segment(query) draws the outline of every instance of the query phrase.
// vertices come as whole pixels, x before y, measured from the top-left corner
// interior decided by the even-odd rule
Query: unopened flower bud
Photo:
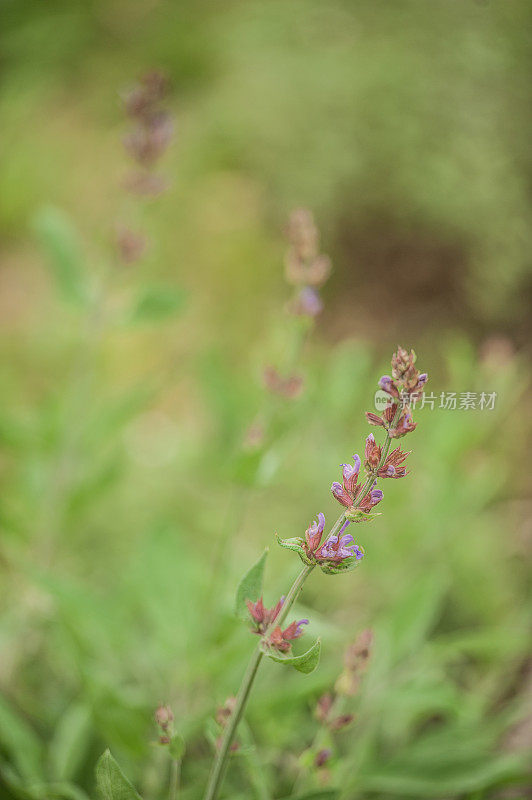
[[[281,376],[279,372],[272,366],[267,366],[263,372],[263,378],[266,388],[273,393],[280,395],[288,399],[295,399],[301,394],[303,387],[303,377],[294,374],[285,378]]]
[[[314,764],[316,768],[321,768],[330,760],[332,753],[331,749],[327,748],[322,748],[317,753],[314,760]]]
[[[236,696],[229,696],[226,700],[223,706],[219,707],[216,711],[215,718],[217,723],[223,728],[224,728],[228,720],[233,712],[236,705]]]
[[[317,719],[320,723],[324,723],[327,721],[328,717],[333,705],[333,697],[331,693],[326,693],[319,698],[316,705],[315,714]]]
[[[329,725],[330,729],[335,732],[339,731],[346,727],[352,723],[354,719],[354,715],[347,713],[338,716],[332,720]]]
[[[161,705],[156,710],[154,716],[156,722],[158,726],[164,730],[166,730],[173,721],[174,717],[172,712],[169,706],[165,706]]]
[[[301,316],[314,317],[320,314],[323,308],[323,303],[317,291],[309,286],[304,286],[298,293],[296,297],[292,302],[289,307],[290,312],[295,315]]]
[[[143,235],[124,227],[119,227],[116,234],[116,243],[119,255],[122,261],[126,264],[130,264],[140,259],[145,252],[147,243],[146,239]]]

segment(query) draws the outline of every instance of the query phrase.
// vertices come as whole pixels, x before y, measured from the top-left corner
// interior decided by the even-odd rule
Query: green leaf
[[[39,739],[29,725],[19,716],[14,712],[4,699],[0,696],[0,748],[7,753],[20,774],[25,778],[36,778],[42,776],[42,749]]]
[[[3,782],[9,789],[13,797],[18,798],[18,800],[40,800],[38,793],[33,787],[29,787],[26,782],[22,780],[12,765],[5,761],[0,760],[0,776]]]
[[[318,638],[308,651],[298,656],[283,656],[270,649],[265,646],[263,651],[272,661],[294,667],[297,670],[305,674],[310,674],[316,669],[319,663],[321,648],[321,640]]]
[[[346,509],[345,516],[349,521],[358,523],[363,522],[368,522],[373,521],[376,517],[381,515],[381,512],[366,512],[358,508]]]
[[[141,800],[140,796],[126,777],[113,757],[108,748],[100,758],[96,765],[96,783],[98,792],[102,800]]]
[[[245,622],[249,617],[246,601],[256,602],[262,594],[262,587],[265,564],[268,551],[267,547],[259,559],[242,578],[237,588],[235,610],[236,616]]]
[[[65,299],[79,306],[86,306],[90,298],[89,282],[85,258],[77,233],[66,215],[58,209],[53,207],[45,207],[38,212],[33,222],[33,227],[42,244],[48,258],[49,266],[59,291]]]
[[[486,791],[493,787],[513,782],[525,781],[527,777],[526,769],[516,756],[508,755],[506,756],[488,756],[477,762],[463,764],[459,763],[447,765],[442,764],[439,770],[430,765],[427,773],[423,770],[423,764],[412,765],[388,764],[375,774],[369,774],[363,777],[364,790],[385,794],[392,793],[424,800],[428,798],[455,797],[477,791]]]
[[[180,312],[184,305],[185,296],[183,290],[167,285],[153,285],[143,289],[137,298],[131,311],[130,321],[134,323],[146,323],[157,322],[174,316]]]
[[[181,760],[184,756],[186,747],[184,738],[179,734],[174,734],[171,739],[168,750],[171,757],[175,760]]]
[[[298,553],[303,561],[307,564],[311,563],[306,556],[306,553],[304,547],[304,540],[300,537],[294,537],[286,539],[282,539],[276,534],[275,534],[278,544],[282,547],[286,549],[292,550]]]
[[[90,742],[91,726],[91,716],[87,707],[77,703],[68,707],[55,729],[49,751],[49,757],[51,777],[55,780],[69,780],[75,775],[83,760]]]
[[[352,558],[346,558],[346,559],[335,564],[333,563],[320,563],[320,566],[323,572],[330,575],[343,573],[353,571],[362,561],[362,559]],[[359,545],[359,549],[364,553],[364,549]]]

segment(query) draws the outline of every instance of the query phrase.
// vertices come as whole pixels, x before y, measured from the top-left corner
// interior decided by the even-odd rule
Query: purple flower
[[[299,292],[291,307],[292,312],[297,315],[313,317],[317,316],[323,310],[323,304],[317,291],[309,286],[304,286]]]
[[[358,560],[363,557],[363,553],[355,543],[351,534],[344,533],[350,522],[346,521],[338,533],[339,534],[330,535],[316,554],[316,558],[321,561],[327,561],[340,562],[346,559],[355,557]]]
[[[304,630],[303,632],[302,626],[310,624],[308,619],[302,619],[297,622],[295,627],[295,631],[293,635],[292,634],[292,638],[297,638],[303,635]],[[285,634],[285,638],[287,638],[286,635],[286,631]]]
[[[355,454],[353,458],[354,462],[354,466],[347,464],[342,464],[343,470],[343,480],[345,491],[349,494],[353,494],[357,483],[361,465],[361,460],[358,454]]]
[[[390,376],[385,375],[381,377],[378,384],[381,389],[387,393],[394,397],[398,397],[399,395],[398,389]]]
[[[376,485],[376,480],[368,494],[363,498],[359,504],[359,508],[363,511],[368,512],[376,505],[382,500],[383,496],[382,490],[374,488]]]
[[[343,505],[350,508],[353,504],[353,498],[348,493],[342,484],[338,482],[334,482],[331,486],[331,490],[334,497]]]
[[[390,429],[389,433],[392,438],[399,438],[414,430],[418,424],[413,421],[410,411],[405,411],[407,412],[403,413],[394,429]]]
[[[267,644],[271,647],[281,652],[288,652],[291,648],[291,642],[304,634],[303,626],[309,624],[309,619],[303,619],[298,621],[293,621],[284,631],[278,626],[274,629],[267,640]]]
[[[307,553],[312,554],[317,548],[321,541],[325,525],[325,518],[324,514],[320,512],[318,515],[318,523],[314,520],[305,533],[305,537],[307,548]]]

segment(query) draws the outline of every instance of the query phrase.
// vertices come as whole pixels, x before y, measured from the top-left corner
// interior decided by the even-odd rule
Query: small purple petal
[[[374,489],[376,490],[372,490],[370,494],[372,505],[376,505],[377,504],[382,500],[383,496],[383,492],[379,489]]]
[[[342,485],[338,482],[334,482],[331,486],[331,490],[334,497],[343,505],[347,507],[352,506],[353,502],[352,497],[347,493]]]
[[[318,293],[312,287],[304,287],[300,292],[294,305],[296,313],[303,315],[314,316],[318,315],[322,311],[323,305]]]
[[[344,524],[342,526],[339,532],[340,537],[342,534],[346,529],[349,525],[351,521],[350,520],[346,520]]]

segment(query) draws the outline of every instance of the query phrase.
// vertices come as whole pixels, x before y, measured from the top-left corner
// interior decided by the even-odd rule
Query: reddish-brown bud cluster
[[[167,80],[161,73],[154,71],[142,77],[137,85],[125,95],[124,102],[126,112],[135,124],[124,139],[124,146],[129,154],[141,168],[141,171],[128,177],[126,186],[132,191],[146,195],[158,194],[164,187],[164,180],[150,171],[166,150],[173,137],[174,129],[173,120],[161,105],[167,91]]]
[[[237,698],[233,696],[229,696],[226,700],[223,706],[221,706],[216,710],[215,719],[220,728],[224,730],[236,706]],[[235,740],[232,743],[230,749],[234,752],[238,750],[240,746],[239,742]],[[216,740],[216,748],[220,748],[223,736],[219,736]]]
[[[332,693],[329,692],[319,698],[316,708],[316,717],[320,723],[330,730],[334,732],[341,730],[353,722],[355,715],[348,713],[339,713],[335,712],[335,699]]]
[[[272,366],[267,366],[263,372],[263,378],[265,387],[271,392],[287,399],[295,399],[301,394],[303,387],[303,377],[296,375],[291,375],[287,377],[282,377],[278,371]]]
[[[246,602],[251,617],[253,622],[253,632],[259,635],[264,636],[277,618],[283,605],[285,597],[281,597],[277,604],[271,609],[265,609],[262,597],[254,603],[250,601]],[[307,619],[293,622],[283,630],[278,625],[263,640],[265,645],[280,652],[284,653],[288,652],[291,648],[292,641],[303,635],[303,625],[309,624]]]
[[[392,376],[382,376],[379,382],[379,387],[390,396],[390,400],[381,416],[372,412],[366,412],[366,418],[370,424],[383,427],[387,430],[391,438],[399,438],[414,430],[417,424],[413,422],[410,406],[422,396],[428,377],[426,373],[419,373],[415,366],[416,355],[412,349],[409,354],[404,348],[399,347],[392,357]]]
[[[147,245],[147,240],[143,235],[135,232],[124,226],[118,226],[116,234],[116,243],[119,255],[122,261],[126,264],[131,264],[138,260],[144,255]]]
[[[355,642],[348,647],[345,653],[344,660],[344,669],[336,683],[335,689],[337,693],[342,695],[353,696],[358,693],[362,676],[367,669],[371,653],[373,642],[373,633],[371,629],[366,629],[360,633]]]
[[[173,132],[173,123],[169,115],[160,105],[165,96],[167,88],[166,78],[162,74],[155,72],[151,72],[141,78],[140,83],[125,96],[125,111],[136,124],[125,138],[124,144],[130,155],[141,165],[145,167],[151,167],[166,150],[172,138]]]
[[[174,718],[173,714],[169,706],[160,705],[156,710],[154,714],[154,718],[156,723],[159,728],[159,743],[164,745],[166,744],[170,744],[172,733],[172,725]]]
[[[248,600],[246,604],[254,625],[253,632],[262,635],[277,617],[281,609],[284,602],[284,597],[281,597],[277,604],[270,609],[265,608],[262,597],[254,603]]]
[[[386,478],[400,478],[408,474],[403,464],[410,452],[404,452],[398,447],[388,455],[381,466],[379,466],[382,454],[382,448],[376,442],[372,433],[366,438],[365,455],[365,466],[367,471],[373,473],[375,477]]]
[[[298,286],[319,287],[328,279],[331,269],[330,259],[326,256],[319,254],[319,233],[312,214],[308,209],[300,208],[293,211],[290,216],[288,228],[288,237],[291,245],[285,258],[286,278],[289,283]]]
[[[216,711],[215,718],[217,723],[223,728],[225,727],[230,717],[233,712],[236,705],[236,696],[229,696],[226,700],[223,706],[218,707]]]
[[[266,645],[282,653],[286,653],[290,651],[292,646],[292,641],[301,637],[304,632],[301,626],[308,624],[308,620],[304,619],[299,621],[294,621],[287,627],[283,631],[279,625],[275,628],[265,641]]]
[[[316,754],[314,761],[314,766],[319,769],[320,769],[326,765],[330,759],[332,755],[332,750],[329,748],[321,748]]]
[[[242,444],[244,449],[250,451],[258,449],[263,445],[265,438],[265,430],[263,425],[258,421],[254,421],[246,430]]]
[[[391,361],[392,371],[392,377],[395,382],[402,385],[403,390],[410,394],[420,388],[419,383],[420,374],[415,366],[416,354],[412,349],[409,353],[403,348],[399,346]],[[420,385],[422,386],[425,381]]]
[[[152,70],[142,76],[138,84],[125,94],[124,101],[126,112],[129,116],[135,119],[144,117],[149,118],[157,109],[158,104],[163,100],[167,92],[168,86],[168,81],[165,75],[161,72],[157,70]]]

